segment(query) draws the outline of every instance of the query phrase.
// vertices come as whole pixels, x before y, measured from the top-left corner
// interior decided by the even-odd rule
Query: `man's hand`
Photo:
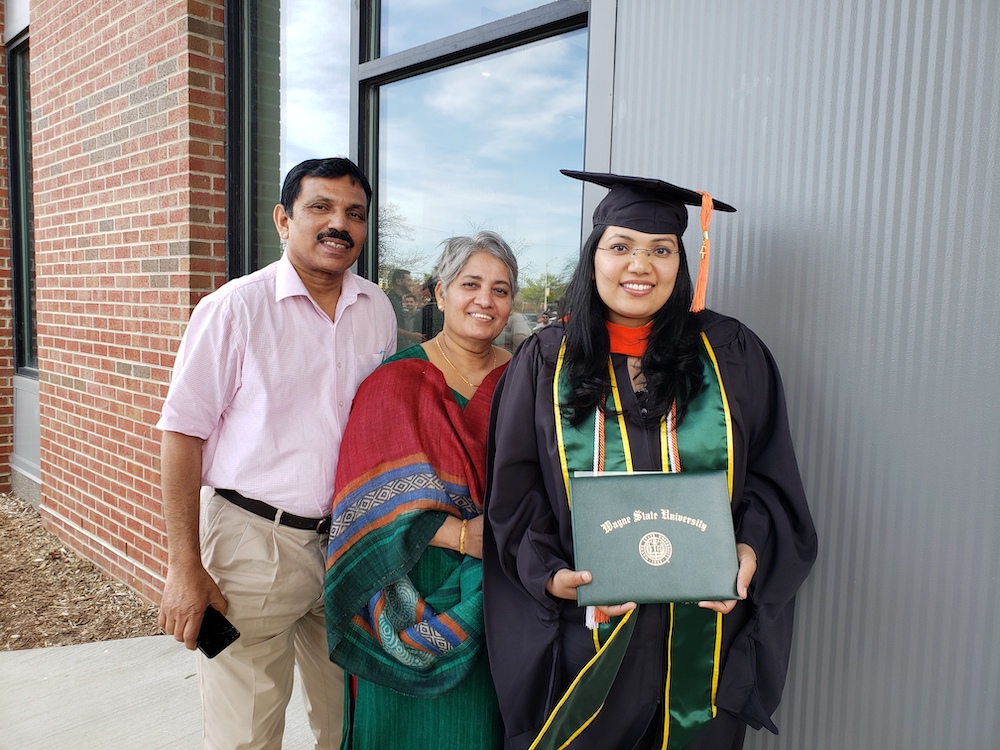
[[[169,569],[161,601],[158,624],[166,633],[174,636],[177,641],[182,641],[189,650],[195,649],[197,637],[206,607],[210,604],[222,614],[226,613],[228,604],[217,584],[203,567],[199,565],[188,568],[173,567]]]
[[[202,565],[200,553],[199,522],[199,498],[203,441],[196,437],[164,430],[161,447],[161,481],[164,517],[167,531],[168,551],[168,572],[162,597],[158,622],[161,628],[191,649],[196,648],[196,640],[205,609],[210,603],[223,614],[227,608],[227,603],[216,583]]]

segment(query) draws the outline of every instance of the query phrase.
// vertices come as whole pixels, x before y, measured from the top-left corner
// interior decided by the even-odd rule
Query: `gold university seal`
[[[672,546],[670,540],[660,532],[650,532],[642,537],[639,543],[639,553],[643,560],[648,564],[654,566],[660,566],[669,562],[672,554]]]

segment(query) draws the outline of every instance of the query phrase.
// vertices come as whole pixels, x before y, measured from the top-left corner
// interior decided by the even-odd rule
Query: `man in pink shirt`
[[[377,285],[350,273],[365,240],[372,188],[357,166],[345,158],[304,161],[287,174],[273,219],[285,250],[280,260],[252,274],[230,281],[197,304],[178,352],[171,384],[158,426],[163,432],[161,455],[162,494],[168,541],[168,571],[160,608],[160,626],[192,650],[208,604],[226,615],[242,636],[212,660],[198,657],[206,748],[280,748],[295,664],[299,667],[306,706],[318,748],[340,748],[344,675],[328,658],[323,601],[325,546],[340,441],[357,387],[396,347],[396,322],[391,303]]]

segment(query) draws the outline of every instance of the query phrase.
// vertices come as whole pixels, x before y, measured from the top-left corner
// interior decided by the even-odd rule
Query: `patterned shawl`
[[[491,397],[503,367],[490,373],[463,411],[438,369],[424,359],[402,359],[380,366],[359,388],[342,442],[333,505],[325,587],[325,600],[330,658],[351,674],[412,696],[435,696],[452,689],[468,674],[484,641],[480,560],[454,553],[454,567],[438,590],[421,596],[407,576],[448,514],[466,520],[481,515],[486,473],[486,439]]]

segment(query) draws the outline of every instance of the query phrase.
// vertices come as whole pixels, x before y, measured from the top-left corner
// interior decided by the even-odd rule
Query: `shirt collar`
[[[279,259],[276,272],[275,285],[276,301],[280,301],[288,297],[299,296],[305,296],[312,299],[308,291],[288,257],[286,252],[283,252]],[[348,269],[343,278],[340,299],[338,303],[338,309],[355,302],[359,295],[367,295],[367,293],[358,282],[357,277]]]

